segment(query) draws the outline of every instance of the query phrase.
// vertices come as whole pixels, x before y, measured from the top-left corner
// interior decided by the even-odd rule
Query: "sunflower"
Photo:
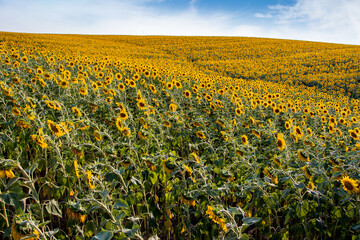
[[[281,110],[277,107],[275,107],[272,109],[273,111],[276,115],[280,114]]]
[[[249,144],[248,137],[246,135],[242,135],[241,137],[241,141],[244,145],[248,145]]]
[[[277,134],[277,138],[276,142],[278,147],[280,151],[283,151],[285,149],[286,145],[285,140],[283,136],[283,134]]]
[[[87,88],[83,87],[80,87],[79,89],[79,93],[84,96],[87,95],[88,91],[87,93]]]
[[[186,98],[190,98],[191,96],[191,92],[188,90],[186,90],[184,91],[184,95]]]
[[[122,78],[122,74],[120,73],[116,73],[115,76],[116,80],[120,81]]]
[[[135,88],[136,86],[136,82],[133,80],[131,80],[129,81],[129,85],[131,88]]]
[[[242,110],[240,108],[236,108],[235,111],[236,115],[240,116],[242,114]]]
[[[205,134],[200,131],[197,131],[196,134],[196,136],[202,139],[206,139],[206,138]]]
[[[189,197],[182,196],[182,201],[185,205],[190,206],[195,206],[195,200],[192,198],[187,198]]]
[[[115,123],[117,128],[118,128],[119,131],[123,131],[123,126],[120,118],[116,118],[116,119]]]
[[[53,78],[52,74],[48,73],[46,73],[45,72],[44,77],[46,80],[51,80]]]
[[[48,126],[52,133],[58,137],[64,136],[65,132],[61,126],[50,120],[47,121],[48,125]]]
[[[150,84],[149,87],[153,94],[156,94],[157,92],[157,91],[156,87],[152,84]]]
[[[359,140],[359,136],[357,132],[354,130],[348,130],[349,133],[352,138],[357,141]]]
[[[302,161],[307,162],[311,161],[310,160],[310,158],[305,156],[301,151],[302,150],[298,150],[297,153],[298,158]]]
[[[21,112],[17,107],[13,107],[11,110],[11,112],[13,115],[19,117],[17,116],[21,116]]]
[[[175,81],[175,87],[179,89],[183,88],[182,87],[182,86],[181,82],[177,81]]]
[[[171,123],[168,121],[164,121],[163,123],[166,128],[170,128],[171,127]]]
[[[173,103],[169,105],[169,109],[173,112],[175,112],[177,108],[177,105]]]
[[[78,164],[77,160],[74,160],[74,168],[75,174],[78,179],[80,178],[78,166]]]
[[[98,86],[94,81],[91,85],[95,92],[98,88]]]
[[[11,179],[15,177],[15,176],[12,170],[10,169],[0,169],[0,178],[5,178],[6,176],[6,179]]]
[[[297,138],[301,138],[303,135],[303,133],[300,127],[296,126],[295,126],[294,130],[294,134],[295,134]]]
[[[341,179],[342,186],[343,184],[343,189],[352,194],[358,193],[360,192],[358,180],[352,179],[347,176],[346,176]]]
[[[93,134],[96,140],[97,141],[101,141],[102,139],[102,137],[98,131],[94,131],[94,133]]]
[[[118,84],[118,88],[120,91],[124,91],[125,89],[125,85],[122,83],[120,83]]]
[[[42,67],[41,69],[40,67],[36,69],[36,73],[39,75],[42,75],[43,73]]]
[[[146,140],[147,138],[147,136],[143,135],[143,134],[139,129],[138,135],[142,140]]]
[[[308,188],[312,190],[315,188],[314,183],[310,180],[308,184]]]
[[[22,128],[30,128],[30,125],[25,121],[21,119],[17,121],[16,120],[16,125]]]
[[[170,91],[173,87],[173,83],[172,82],[168,82],[167,84],[166,82],[166,86]]]
[[[122,111],[119,113],[119,117],[122,121],[123,120],[129,119],[127,118],[129,117],[126,111]]]
[[[303,170],[303,171],[307,179],[310,179],[308,180],[312,181],[313,177],[309,170],[308,170],[307,166],[304,166],[300,168]]]
[[[149,129],[150,127],[142,117],[138,119],[140,120],[139,121],[141,124],[145,129]]]
[[[258,131],[252,130],[252,134],[255,135],[259,140],[261,138],[260,133]]]
[[[313,134],[312,129],[311,128],[307,128],[307,132],[311,137]]]
[[[14,240],[26,239],[30,240],[34,240],[38,239],[40,234],[39,233],[37,230],[32,230],[32,228],[27,221],[23,221],[19,219],[21,221],[15,220],[11,227],[11,235]],[[32,236],[32,237],[29,236],[33,235]]]
[[[43,134],[43,130],[41,129],[37,130],[39,131],[38,135],[31,135],[31,138],[42,148],[47,148],[48,146],[48,145],[45,141]]]
[[[122,130],[122,132],[123,136],[124,136],[128,137],[130,134],[130,130],[126,127],[125,126]]]
[[[82,115],[82,114],[78,108],[76,107],[72,107],[72,112],[74,113],[79,117],[83,116]]]
[[[138,108],[141,110],[142,110],[146,109],[146,104],[144,99],[140,99],[137,103]]]
[[[90,189],[94,189],[95,187],[95,186],[92,182],[92,172],[89,170],[86,171],[88,183]]]
[[[276,155],[274,155],[272,159],[275,164],[279,167],[281,167],[281,162],[278,160]]]
[[[60,87],[65,89],[66,88],[68,87],[68,82],[65,80],[61,80],[59,83]]]
[[[335,131],[339,138],[341,138],[343,135],[342,131],[340,129],[336,128],[335,127]]]

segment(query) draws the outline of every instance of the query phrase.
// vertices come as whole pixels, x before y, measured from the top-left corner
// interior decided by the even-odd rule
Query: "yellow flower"
[[[21,116],[21,112],[17,107],[13,107],[11,110],[12,114],[15,116]]]
[[[60,137],[64,135],[65,133],[64,129],[58,124],[57,124],[50,120],[47,121],[48,125],[48,126],[52,133],[56,135],[58,137]]]
[[[315,187],[313,182],[311,181],[309,181],[308,186],[309,189],[313,190]]]
[[[202,139],[206,139],[206,138],[205,134],[200,131],[197,131],[196,134],[196,136]]]
[[[360,191],[359,187],[359,183],[358,180],[352,179],[347,176],[346,176],[341,179],[342,186],[343,184],[343,189],[352,194],[359,193]]]
[[[298,150],[297,153],[298,158],[302,161],[307,162],[311,161],[310,160],[310,158],[305,156],[301,151],[302,150]]]
[[[248,139],[246,135],[242,135],[241,138],[241,140],[244,145],[248,145],[249,143]]]
[[[31,138],[42,148],[47,148],[48,146],[48,145],[45,141],[43,134],[43,132],[42,127],[40,130],[39,128],[39,132],[38,135],[31,135]]]
[[[277,140],[276,142],[278,147],[280,151],[283,151],[285,149],[286,145],[285,141],[283,137],[283,134],[277,134]]]
[[[82,114],[78,108],[76,107],[72,107],[72,112],[74,113],[79,117],[83,116],[82,115]]]
[[[138,108],[141,110],[147,109],[146,108],[146,103],[144,99],[140,99],[137,103]]]
[[[102,137],[98,131],[94,131],[94,133],[93,134],[96,140],[97,141],[101,141],[102,139]]]
[[[129,119],[127,118],[129,117],[126,111],[122,111],[119,113],[119,117],[122,121],[123,120]]]
[[[301,138],[303,135],[303,133],[300,127],[296,126],[294,129],[294,133],[297,138]]]
[[[190,199],[183,196],[182,198],[182,202],[186,205],[191,206],[195,206],[196,203],[194,199]]]
[[[192,156],[197,163],[200,163],[199,159],[196,153],[194,152],[193,151],[190,155]]]
[[[79,173],[77,160],[74,160],[74,170],[77,178],[79,179],[80,177]]]
[[[307,179],[312,180],[313,178],[313,177],[310,172],[306,166],[304,166],[300,168],[303,170],[303,171]]]
[[[12,170],[10,169],[0,169],[0,178],[4,178],[6,177],[7,179],[11,179],[15,177],[15,176]]]
[[[169,109],[173,112],[175,112],[177,108],[177,105],[173,103],[169,105]]]
[[[87,170],[86,175],[87,173],[87,178],[89,187],[90,189],[94,189],[95,187],[95,185],[93,185],[92,180],[92,172],[89,170]]]

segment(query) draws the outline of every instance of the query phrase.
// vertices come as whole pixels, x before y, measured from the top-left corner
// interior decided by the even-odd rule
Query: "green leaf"
[[[153,185],[157,182],[158,178],[156,173],[154,172],[150,172],[149,176],[150,180]]]
[[[241,236],[241,240],[249,240],[249,236],[246,234],[244,232]]]
[[[248,217],[244,217],[246,218],[243,218],[243,223],[249,226],[256,223],[261,220],[261,218],[257,218],[253,217],[255,218],[251,217],[253,218]]]
[[[34,172],[38,166],[38,164],[36,163],[30,168],[29,173],[31,175],[33,175]]]
[[[85,226],[84,232],[85,232],[86,237],[90,237],[95,233],[96,229],[97,228],[95,223],[92,221],[88,221]]]
[[[118,199],[120,200],[115,201],[114,208],[117,209],[124,208],[128,208],[128,205],[126,201],[122,199]]]
[[[242,215],[243,213],[243,211],[241,209],[233,207],[229,207],[231,208],[228,208],[228,211],[233,214],[235,215],[239,214],[237,215]]]
[[[295,209],[296,215],[300,218],[301,218],[305,217],[308,211],[309,211],[309,207],[307,202],[302,202],[304,203],[298,203]]]
[[[355,225],[351,226],[351,229],[356,231],[360,231],[360,224]]]
[[[108,240],[112,239],[113,235],[113,232],[108,231],[104,231],[102,232],[101,232],[97,234],[92,238],[90,239],[93,240]]]
[[[47,211],[49,214],[57,216],[62,217],[62,213],[60,208],[59,207],[58,202],[54,199],[51,200],[47,203],[45,207]]]

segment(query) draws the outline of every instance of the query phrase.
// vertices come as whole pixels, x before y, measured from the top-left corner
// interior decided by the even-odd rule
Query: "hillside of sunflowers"
[[[288,40],[236,37],[195,37],[127,36],[26,34],[0,32],[0,239],[11,239],[164,239],[360,239],[360,46]]]

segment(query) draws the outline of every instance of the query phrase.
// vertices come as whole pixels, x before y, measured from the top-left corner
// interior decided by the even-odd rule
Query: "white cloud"
[[[288,6],[280,5],[270,6],[270,14],[276,19],[275,23],[282,28],[286,27],[290,29],[292,27],[297,31],[290,31],[287,35],[301,37],[302,39],[306,38],[312,40],[335,42],[360,44],[360,0],[299,0],[292,6]]]
[[[273,17],[272,14],[268,13],[265,14],[261,13],[256,13],[254,16],[258,18],[272,18]]]
[[[175,9],[170,11],[155,7],[156,3],[160,2],[165,0],[86,0],[74,1],[68,0],[56,1],[36,0],[32,1],[20,0],[3,0],[0,4],[0,28],[4,31],[32,32],[51,33],[74,33],[107,34],[126,34],[149,35],[205,35],[209,36],[214,35],[225,35],[229,36],[234,35],[234,31],[239,32],[244,36],[249,35],[256,30],[258,31],[257,27],[249,26],[242,24],[239,26],[233,26],[234,15],[222,12],[216,12],[204,14],[200,13],[196,7],[196,0],[188,0],[187,8],[179,9]]]
[[[197,0],[187,0],[185,7],[176,9],[167,9],[159,7],[164,0],[55,0],[51,1],[45,0],[0,0],[0,31],[54,33],[107,34],[152,35],[188,35],[211,36],[250,36],[308,40],[318,41],[360,44],[360,4],[360,0],[297,0],[295,4],[288,6],[280,5],[270,6],[268,12],[255,13],[251,16],[244,15],[238,12],[221,12],[216,10],[204,12],[197,7]]]

